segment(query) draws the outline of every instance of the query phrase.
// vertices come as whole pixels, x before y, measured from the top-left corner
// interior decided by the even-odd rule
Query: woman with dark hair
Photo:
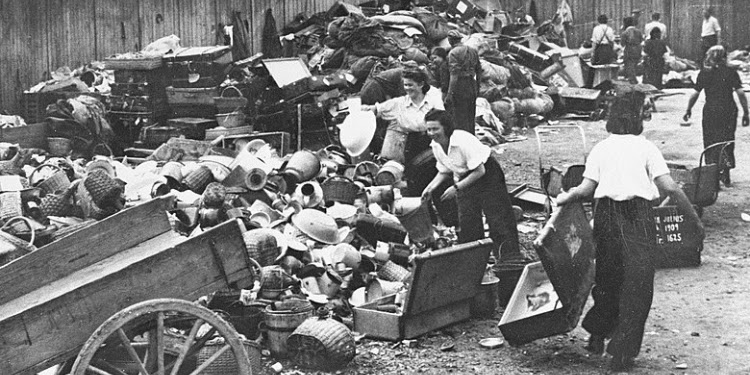
[[[650,84],[660,90],[663,86],[662,82],[664,66],[664,54],[667,53],[667,49],[666,42],[660,38],[662,34],[661,29],[657,27],[653,27],[650,32],[649,39],[647,39],[643,50],[646,55],[644,62],[644,72],[643,83]]]
[[[742,126],[748,126],[750,122],[747,101],[739,75],[736,71],[727,66],[727,53],[723,46],[718,45],[709,48],[706,54],[702,69],[698,75],[694,91],[689,99],[687,110],[683,117],[684,121],[688,121],[692,115],[691,111],[698,98],[701,91],[705,89],[706,97],[703,112],[702,127],[704,148],[719,142],[734,141],[737,122],[738,111],[733,97],[733,93],[737,94],[743,110]],[[719,146],[709,150],[706,155],[706,162],[720,164],[722,181],[727,186],[731,185],[729,170],[735,167],[734,144],[731,144],[724,149],[724,154]]]
[[[593,28],[591,41],[593,50],[592,65],[602,65],[612,63],[616,61],[616,55],[613,46],[615,40],[614,31],[607,25],[608,21],[608,17],[605,15],[600,15],[598,18],[598,25]]]
[[[637,27],[637,20],[633,17],[625,17],[623,20],[623,26],[624,30],[621,36],[621,43],[624,48],[623,60],[626,79],[632,84],[637,84],[638,82],[636,75],[636,65],[640,62],[642,53],[643,34]]]
[[[430,54],[431,61],[430,66],[437,87],[441,90],[443,97],[446,97],[448,92],[450,81],[450,75],[447,58],[448,53],[443,47],[433,47]]]
[[[403,88],[406,95],[390,99],[374,105],[363,105],[361,109],[374,111],[377,117],[386,120],[388,124],[381,152],[381,157],[404,164],[421,151],[429,148],[429,137],[425,134],[426,128],[424,117],[431,109],[444,109],[440,91],[428,84],[426,75],[421,69],[405,69],[402,74],[403,80]]]
[[[433,199],[432,194],[446,181],[453,180],[453,185],[444,191],[439,199],[444,201],[456,197],[458,205],[458,219],[459,223],[458,242],[464,243],[484,238],[483,213],[489,226],[490,237],[496,246],[492,255],[499,256],[501,262],[524,259],[520,252],[517,229],[503,171],[489,147],[483,144],[472,134],[456,127],[450,114],[441,110],[435,110],[428,113],[425,117],[427,133],[432,140],[430,144],[435,157],[438,173],[422,192],[422,200]]]
[[[688,226],[692,224],[697,237],[703,238],[703,226],[684,192],[671,178],[666,162],[658,148],[640,134],[643,130],[642,109],[645,94],[631,89],[618,94],[614,101],[606,127],[609,137],[595,145],[587,158],[583,181],[580,185],[558,195],[557,204],[562,205],[591,196],[595,198],[594,213],[594,235],[596,250],[595,286],[592,291],[594,306],[587,312],[582,325],[591,335],[586,349],[596,354],[604,354],[605,339],[611,339],[606,350],[611,356],[611,370],[621,371],[631,367],[640,350],[645,326],[653,298],[654,267],[651,257],[656,241],[654,216],[652,210],[653,201],[663,196],[669,196],[687,220],[680,225]]]

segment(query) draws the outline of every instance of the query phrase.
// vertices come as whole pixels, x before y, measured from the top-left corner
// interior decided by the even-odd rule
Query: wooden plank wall
[[[220,27],[231,22],[232,12],[237,11],[250,31],[251,41],[247,42],[254,52],[260,51],[266,9],[271,9],[278,30],[299,14],[309,15],[329,9],[337,0],[34,0],[34,7],[28,6],[28,0],[0,0],[0,34],[3,52],[0,56],[0,112],[20,113],[20,98],[23,91],[49,77],[51,72],[61,66],[77,67],[115,53],[139,50],[155,39],[172,34],[180,36],[182,46],[215,45]],[[569,33],[569,44],[576,47],[589,38],[598,14],[608,14],[612,28],[619,30],[622,18],[635,9],[641,9],[640,25],[647,23],[652,12],[662,12],[662,22],[667,23],[670,44],[681,58],[700,59],[700,43],[701,9],[712,6],[724,30],[724,41],[732,50],[750,43],[750,0],[567,0],[575,17]],[[535,0],[538,22],[552,18],[560,0]],[[499,0],[503,10],[511,12],[521,6],[529,7],[529,0]],[[356,5],[360,0],[345,0]]]
[[[28,0],[0,0],[0,35],[3,52],[0,56],[0,112],[15,114],[21,113],[21,93],[39,82],[50,78],[50,72],[65,65],[73,69],[116,53],[137,51],[158,38],[174,34],[180,37],[182,46],[206,46],[220,43],[218,33],[224,25],[230,24],[232,13],[238,11],[250,31],[252,51],[259,53],[266,9],[271,9],[279,30],[299,13],[310,15],[328,10],[337,0],[34,0],[34,6],[29,6]]]

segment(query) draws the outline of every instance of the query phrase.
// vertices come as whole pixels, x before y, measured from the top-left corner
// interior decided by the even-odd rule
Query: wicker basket
[[[207,375],[233,375],[238,374],[237,363],[235,356],[232,350],[228,350],[222,354],[204,369],[200,374]],[[261,374],[263,371],[261,360],[261,347],[257,342],[248,340],[242,340],[243,346],[245,347],[252,370],[253,374]],[[197,364],[199,367],[220,349],[224,346],[224,341],[218,339],[210,341],[203,346],[198,353]]]
[[[345,367],[354,357],[356,353],[356,345],[351,331],[342,323],[330,318],[327,308],[319,308],[317,317],[309,318],[296,328],[287,340],[287,346],[290,356],[296,364],[306,367],[318,369],[331,369]]]
[[[358,185],[348,178],[338,175],[333,175],[324,181],[321,185],[323,191],[323,195],[326,202],[338,202],[348,204],[353,204],[360,190]]]
[[[118,183],[103,170],[101,169],[95,169],[88,173],[86,177],[83,181],[85,187],[91,195],[94,203],[101,208],[111,207],[119,200],[123,192],[123,187]]]
[[[45,216],[66,216],[70,213],[72,206],[71,198],[77,187],[80,180],[78,180],[70,185],[64,192],[57,194],[48,194],[41,199],[40,208]]]
[[[21,196],[21,192],[7,192],[3,193],[0,193],[0,219],[5,221],[18,216],[22,216],[23,212],[23,205]]]
[[[228,86],[222,90],[220,96],[213,98],[214,104],[216,105],[218,113],[225,113],[229,112],[238,111],[245,107],[248,103],[248,99],[243,96],[240,90],[233,86]],[[232,90],[236,92],[238,96],[225,96],[228,90]]]
[[[281,253],[281,249],[276,242],[276,237],[267,231],[257,230],[250,230],[243,233],[243,238],[250,258],[255,260],[262,266],[269,266],[274,264],[276,259]]]
[[[32,172],[29,176],[29,181],[32,182],[32,186],[38,187],[41,191],[43,195],[53,194],[65,191],[69,188],[71,183],[66,172],[58,166],[50,164],[42,164],[32,171]],[[35,174],[44,168],[52,168],[57,170],[51,176],[38,182],[33,181]]]
[[[394,281],[403,282],[409,278],[411,274],[407,269],[397,264],[392,261],[388,260],[383,266],[381,266],[377,273],[377,276],[382,279],[388,281]]]
[[[48,137],[47,140],[48,146],[48,150],[52,156],[56,156],[59,157],[66,156],[70,153],[71,149],[71,140],[66,138],[56,137]]]
[[[209,183],[213,181],[213,175],[211,171],[208,167],[204,166],[200,166],[194,170],[186,176],[185,176],[183,181],[188,188],[194,192],[198,194],[202,194]]]

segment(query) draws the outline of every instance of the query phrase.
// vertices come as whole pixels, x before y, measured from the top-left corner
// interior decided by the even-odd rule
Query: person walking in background
[[[609,64],[615,62],[617,58],[613,46],[615,38],[613,29],[607,25],[608,21],[608,17],[605,15],[600,15],[597,20],[599,24],[593,28],[591,41],[593,50],[592,65],[600,65]]]
[[[666,42],[661,39],[661,29],[657,27],[653,27],[650,32],[649,39],[647,39],[643,50],[645,54],[644,63],[644,70],[643,83],[650,84],[659,89],[663,87],[662,83],[665,63],[664,58],[664,54],[667,53],[667,49]]]
[[[433,47],[430,54],[430,68],[435,81],[435,86],[441,90],[444,98],[447,97],[450,81],[450,75],[447,58],[447,51],[441,47]]]
[[[449,43],[453,46],[448,55],[448,63],[450,78],[448,92],[444,100],[446,108],[452,115],[457,128],[475,134],[476,100],[479,88],[478,81],[482,71],[478,52],[473,48],[461,43],[463,35],[456,30],[451,30],[448,35]]]
[[[702,51],[704,56],[705,56],[710,47],[720,44],[721,28],[717,19],[713,15],[713,11],[710,7],[703,10],[703,16],[701,38]]]
[[[738,111],[733,97],[733,93],[737,94],[743,110],[742,126],[750,126],[750,120],[747,101],[739,75],[736,70],[727,67],[727,53],[723,46],[718,45],[710,48],[706,54],[703,66],[696,80],[695,90],[689,99],[687,109],[683,117],[683,121],[688,121],[692,115],[691,111],[698,98],[701,91],[705,90],[705,104],[703,108],[702,130],[704,148],[719,142],[734,141],[736,128]],[[724,149],[726,153],[722,153],[722,147],[716,147],[706,153],[706,164],[717,163],[721,169],[721,179],[725,186],[731,186],[729,170],[735,167],[734,144],[732,143]]]
[[[660,21],[660,13],[652,13],[651,21],[646,24],[644,30],[644,34],[648,40],[651,38],[651,31],[655,28],[659,28],[661,35],[661,39],[665,40],[667,37],[666,29],[666,25]]]
[[[640,62],[642,53],[643,34],[637,27],[637,21],[632,17],[627,17],[623,19],[623,26],[624,30],[621,36],[621,43],[624,48],[623,60],[626,79],[632,84],[637,84],[638,82],[636,75],[636,65]]]
[[[495,248],[492,253],[496,258],[499,254],[501,263],[525,260],[520,251],[518,233],[504,174],[490,147],[483,144],[473,135],[455,126],[450,115],[446,111],[434,110],[426,114],[427,133],[432,140],[430,144],[436,160],[437,174],[422,192],[422,200],[433,199],[432,193],[446,181],[450,180],[454,183],[438,199],[447,200],[457,197],[459,221],[458,243],[466,243],[484,238],[483,213],[488,224],[490,236],[494,243]]]
[[[652,305],[655,268],[651,258],[656,239],[652,201],[667,195],[686,218],[684,224],[700,238],[704,236],[703,226],[687,196],[671,177],[663,156],[657,147],[640,134],[643,130],[642,109],[645,94],[631,89],[617,94],[605,129],[611,134],[604,140],[595,145],[588,156],[581,184],[557,196],[557,205],[564,205],[593,195],[596,202],[594,206],[594,237],[596,249],[595,284],[592,293],[594,304],[584,318],[582,325],[591,335],[586,349],[595,354],[603,355],[606,338],[610,339],[606,349],[611,356],[610,370],[621,371],[631,368],[641,348],[645,325]]]

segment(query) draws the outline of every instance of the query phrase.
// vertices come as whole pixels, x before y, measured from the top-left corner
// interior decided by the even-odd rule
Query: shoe
[[[634,365],[634,357],[623,356],[619,355],[612,356],[610,363],[610,370],[617,372],[626,372],[631,369]]]
[[[603,354],[604,350],[604,341],[605,337],[602,335],[592,334],[589,339],[587,344],[584,348],[593,354],[599,355]]]
[[[730,173],[728,169],[724,170],[723,170],[720,175],[720,178],[725,187],[730,187],[732,186],[730,177]]]

